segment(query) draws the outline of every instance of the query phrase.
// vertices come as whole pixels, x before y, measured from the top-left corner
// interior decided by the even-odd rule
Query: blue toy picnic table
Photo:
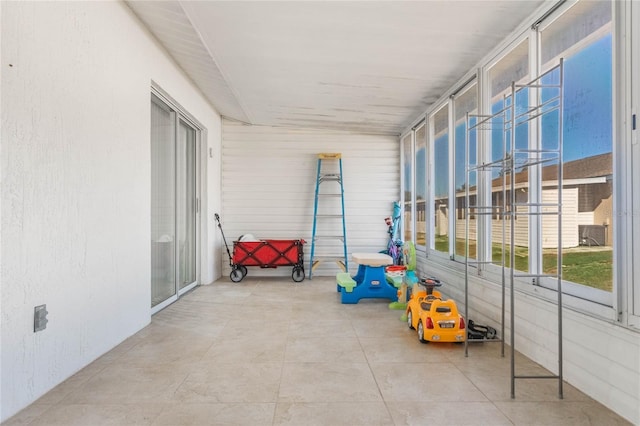
[[[385,274],[385,267],[393,264],[393,259],[388,255],[380,253],[353,253],[352,258],[359,265],[357,274],[352,278],[347,272],[337,273],[337,291],[341,293],[341,300],[343,304],[354,304],[363,298],[384,298],[393,301],[397,301],[397,289],[387,282]]]

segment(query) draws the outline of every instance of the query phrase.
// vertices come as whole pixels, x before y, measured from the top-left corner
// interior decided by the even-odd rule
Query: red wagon
[[[303,268],[304,257],[303,246],[306,242],[302,239],[292,240],[276,240],[272,239],[260,240],[250,240],[242,241],[243,237],[233,243],[233,255],[231,255],[221,224],[219,215],[215,212],[214,216],[222,235],[229,259],[229,264],[231,268],[230,278],[234,282],[240,282],[247,274],[247,266],[258,266],[262,268],[275,268],[279,266],[293,266],[292,279],[296,282],[301,282],[305,277],[304,266]]]
[[[275,268],[279,266],[293,266],[292,275],[292,279],[296,282],[301,282],[305,277],[304,266],[303,268],[304,257],[303,246],[306,242],[302,239],[294,240],[281,240],[267,239],[256,241],[234,241],[233,254],[231,264],[232,270],[230,276],[231,280],[235,282],[241,281],[247,273],[247,266],[258,266],[262,268]]]

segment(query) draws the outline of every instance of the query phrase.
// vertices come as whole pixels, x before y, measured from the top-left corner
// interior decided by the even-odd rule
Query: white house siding
[[[594,219],[594,212],[579,212],[577,215],[577,221],[578,225],[591,225],[595,224]]]
[[[563,192],[563,220],[562,241],[565,248],[577,246],[579,242],[578,225],[582,220],[586,220],[586,216],[581,216],[577,210],[577,201],[578,193],[577,189],[565,189]],[[518,206],[517,210],[520,214],[516,216],[515,225],[515,246],[527,247],[529,244],[529,234],[528,236],[530,214],[528,214],[529,208],[524,206]],[[552,248],[557,247],[558,237],[558,232],[557,228],[558,220],[556,215],[541,215],[543,248]],[[495,243],[501,242],[503,238],[502,222],[498,219],[492,219],[492,241]],[[557,203],[557,190],[543,190],[542,203]],[[507,218],[504,237],[509,245],[511,221]],[[556,210],[555,207],[545,207],[544,211]]]
[[[436,236],[443,236],[448,234],[448,218],[447,211],[446,207],[442,207],[437,209],[435,216],[435,232]]]
[[[463,240],[463,242],[466,238],[466,219],[456,219],[455,227],[456,233],[456,239]],[[478,216],[473,217],[475,218],[469,220],[469,240],[474,241],[477,239],[477,220]]]
[[[150,87],[153,79],[207,128],[212,157],[207,160],[211,178],[204,183],[207,214],[218,209],[220,141],[220,118],[122,2],[1,2],[1,103],[2,123],[0,147],[2,180],[1,265],[1,394],[0,421],[8,418],[47,391],[148,324],[150,320]],[[33,306],[47,304],[49,323],[44,331],[33,333]],[[213,259],[215,228],[204,225],[202,259]],[[208,261],[204,261],[201,280],[208,283],[221,273]]]
[[[231,251],[233,243],[239,236],[249,233],[260,239],[305,239],[305,270],[308,276],[312,231],[318,154],[340,152],[342,157],[347,243],[349,254],[356,252],[377,252],[386,248],[388,235],[384,219],[392,214],[393,202],[399,199],[399,145],[397,137],[349,133],[336,131],[245,125],[236,122],[223,120],[222,204],[225,208],[221,213],[223,229]],[[318,235],[341,233],[342,227],[340,219],[318,219]],[[248,276],[291,276],[291,268],[264,269],[249,267]],[[325,198],[320,201],[319,212],[340,213],[340,198]],[[335,262],[323,262],[313,272],[313,276],[326,276],[334,274],[340,270]],[[342,254],[342,243],[337,241],[329,251],[322,250],[328,244],[316,244],[316,254]],[[339,187],[335,182],[323,182],[320,188],[325,192],[336,192]],[[324,160],[323,172],[332,171],[337,162]],[[228,258],[225,251],[222,258],[225,265],[224,275],[229,273]],[[356,266],[349,260],[350,272]]]
[[[584,313],[568,308],[563,309],[563,374],[566,381],[591,397],[630,420],[634,424],[640,424],[640,413],[637,406],[640,395],[640,341],[638,333],[617,325],[611,320],[617,316],[612,309],[598,307],[598,312],[610,318],[597,318],[591,313]],[[557,374],[557,309],[555,304],[536,296],[517,291],[515,297],[516,315],[516,349],[552,372]],[[478,323],[491,325],[500,331],[501,305],[501,292],[499,273],[491,274],[484,272],[484,279],[471,274],[469,278],[469,317]],[[425,259],[424,255],[418,257],[418,273],[426,272],[441,279],[445,284],[442,289],[445,294],[457,301],[459,309],[464,313],[464,270],[457,262]],[[505,335],[508,343],[510,334],[509,320],[510,314],[508,289],[507,292]],[[526,392],[527,381],[518,380],[516,384],[516,401],[519,394]],[[557,386],[550,384],[548,398],[557,398]],[[474,344],[469,346],[469,360],[474,358]],[[509,380],[503,382],[505,395],[509,388]],[[508,355],[499,362],[509,363]],[[531,291],[543,293],[542,289],[536,288]],[[555,294],[546,294],[552,301]],[[458,356],[464,357],[462,350]]]
[[[563,212],[563,247],[574,247],[578,245],[578,235],[577,197],[577,189],[575,190],[567,190],[563,191],[565,208]],[[529,245],[529,222],[528,207],[518,205],[517,210],[520,214],[516,217],[515,226],[515,245],[525,247]],[[542,215],[543,248],[550,248],[557,247],[558,236],[557,225],[557,216]],[[492,238],[495,243],[501,242],[503,238],[501,220],[492,218]],[[456,219],[456,239],[465,240],[465,219]],[[544,190],[543,195],[543,202],[557,202],[557,190],[550,191]],[[477,220],[469,220],[469,240],[475,240],[477,233]],[[509,244],[511,223],[507,217],[504,236]]]
[[[492,244],[500,244],[504,241],[508,246],[510,243],[510,236],[511,222],[507,219],[505,223],[504,233],[503,234],[502,221],[498,219],[492,219],[491,226]],[[528,246],[528,224],[526,220],[520,222],[516,222],[516,227],[524,227],[524,231],[517,234],[520,237],[515,240],[517,246]],[[524,239],[521,238],[524,234]]]
[[[562,246],[565,248],[579,246],[579,231],[578,226],[579,222],[578,211],[578,188],[565,188],[562,192]],[[558,215],[542,215],[542,248],[554,248],[558,247]],[[542,191],[542,203],[554,204],[558,202],[558,193],[557,189],[547,189]],[[545,207],[542,211],[557,211],[557,207]]]

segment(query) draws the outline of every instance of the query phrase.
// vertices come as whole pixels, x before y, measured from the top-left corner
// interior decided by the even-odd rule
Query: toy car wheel
[[[304,268],[300,267],[294,267],[293,270],[292,274],[292,278],[294,282],[300,282],[304,280],[305,276]]]
[[[234,268],[231,272],[230,275],[230,279],[234,282],[239,282],[243,279],[244,275],[243,275],[241,270],[239,269]]]
[[[412,312],[410,309],[407,314],[407,322],[409,329],[414,329],[412,322]]]
[[[242,277],[246,276],[248,271],[246,266],[242,265],[239,265],[238,268],[241,272],[242,273]]]
[[[420,342],[424,343],[428,343],[428,341],[424,339],[424,329],[423,325],[422,320],[419,320],[417,328],[417,332],[418,336]]]

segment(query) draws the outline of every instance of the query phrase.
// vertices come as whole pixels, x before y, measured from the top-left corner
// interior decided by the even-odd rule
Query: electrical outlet
[[[47,316],[48,312],[46,309],[46,304],[42,305],[34,307],[34,333],[45,329],[48,322]]]

